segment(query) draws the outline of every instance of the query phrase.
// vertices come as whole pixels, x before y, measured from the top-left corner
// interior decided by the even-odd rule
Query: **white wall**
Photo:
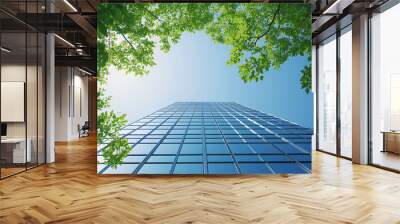
[[[71,125],[72,129],[71,130],[71,134],[74,138],[79,137],[78,126],[78,124],[82,126],[86,120],[87,122],[88,120],[88,78],[80,75],[81,74],[79,71],[79,75],[74,74],[74,89],[73,95],[74,102],[72,102],[73,108],[71,109],[72,113]],[[75,72],[77,71],[76,69]]]
[[[64,141],[68,140],[68,130],[69,128],[68,121],[69,111],[68,113],[69,104],[68,102],[69,98],[68,94],[68,90],[70,83],[69,69],[66,67],[56,67],[55,70],[55,141]]]
[[[78,125],[83,125],[88,119],[88,78],[82,75],[85,75],[75,68],[69,67],[56,67],[55,100],[55,122],[56,124],[55,141],[67,141],[79,138]]]

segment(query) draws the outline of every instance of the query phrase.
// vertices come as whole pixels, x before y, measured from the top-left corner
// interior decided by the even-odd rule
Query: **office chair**
[[[87,137],[89,134],[90,125],[89,121],[85,121],[84,125],[81,128],[79,124],[78,126],[79,132],[79,138],[82,137]]]

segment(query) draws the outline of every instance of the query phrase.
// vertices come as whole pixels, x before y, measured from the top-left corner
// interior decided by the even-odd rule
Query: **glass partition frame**
[[[398,45],[393,46],[393,42],[397,37],[397,33],[392,33],[390,37],[381,33],[382,29],[387,32],[397,32],[391,28],[395,25],[396,21],[393,17],[398,15],[397,13],[400,9],[400,4],[394,1],[389,1],[373,11],[369,13],[368,28],[368,36],[369,40],[368,47],[368,67],[368,121],[368,163],[373,166],[394,172],[400,173],[400,166],[398,158],[390,158],[394,156],[396,157],[400,155],[387,152],[391,155],[385,159],[379,154],[384,152],[384,146],[383,131],[392,131],[389,129],[394,129],[390,122],[390,117],[386,119],[381,118],[390,114],[391,94],[390,87],[382,84],[390,84],[393,73],[394,75],[400,74],[400,72],[392,72],[398,68],[398,64],[386,60],[390,58],[396,59],[394,52],[398,47]],[[388,98],[388,102],[379,102],[380,98],[384,98]],[[381,17],[386,17],[385,12],[393,18],[389,20]],[[386,108],[386,112],[382,112],[382,107]],[[393,70],[384,70],[381,68],[389,68]],[[390,23],[384,25],[385,21]],[[386,50],[386,54],[381,53]],[[385,55],[385,59],[380,58]],[[376,122],[380,117],[380,122]],[[381,28],[383,23],[384,28]],[[381,90],[386,87],[386,90]],[[385,20],[383,22],[378,20]],[[379,123],[381,127],[378,128]]]
[[[0,21],[0,46],[12,51],[2,50],[0,52],[0,81],[12,81],[13,76],[8,76],[8,80],[4,78],[11,70],[6,71],[7,67],[21,67],[17,69],[23,78],[24,86],[24,113],[24,122],[8,122],[7,129],[7,136],[3,139],[7,141],[10,133],[10,138],[18,135],[20,139],[24,139],[22,146],[17,146],[23,149],[21,161],[15,162],[14,154],[15,146],[4,146],[9,143],[0,144],[0,180],[46,163],[46,34],[28,25],[23,23],[15,30],[10,30],[2,29],[2,24]],[[45,0],[39,0],[34,2],[19,2],[20,10],[30,13],[37,13],[44,12],[41,6],[45,4]],[[6,168],[14,168],[14,165],[19,168],[7,171]],[[10,155],[6,155],[5,150],[12,152]],[[13,36],[22,41],[18,42],[16,39],[14,43]],[[6,41],[11,48],[6,48]],[[5,109],[0,104],[0,111]],[[18,126],[18,131],[12,126]],[[18,54],[18,52],[23,52],[23,54]],[[0,123],[2,121],[0,113]],[[2,85],[0,86],[1,91]]]
[[[317,88],[316,97],[316,150],[346,159],[351,160],[351,152],[347,151],[343,153],[342,147],[344,143],[342,137],[346,132],[342,133],[343,122],[341,118],[342,114],[342,109],[343,103],[341,98],[343,98],[342,90],[343,86],[343,81],[347,81],[341,77],[343,72],[341,66],[342,68],[341,58],[345,52],[341,52],[342,47],[341,42],[342,36],[351,32],[351,24],[339,30],[336,33],[322,41],[316,47],[316,90]],[[321,68],[320,47],[322,43],[332,42],[333,40],[335,43],[334,59],[332,60],[334,64],[335,72],[335,88],[334,86],[335,93],[335,97],[334,101],[335,107],[334,111],[335,111],[334,126],[335,128],[334,135],[335,146],[328,150],[321,145],[320,136],[321,138],[321,127],[320,123],[321,103],[320,96],[321,98],[321,91],[319,91],[321,87],[321,74],[320,76]]]

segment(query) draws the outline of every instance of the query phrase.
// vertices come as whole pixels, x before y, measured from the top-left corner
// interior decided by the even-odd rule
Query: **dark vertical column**
[[[28,77],[27,79],[28,67],[28,27],[26,23],[25,24],[25,82],[24,93],[24,112],[25,132],[25,170],[27,170],[27,146],[28,148],[27,135],[28,130],[27,127],[27,85]],[[27,21],[27,7],[28,1],[26,0],[25,3],[25,21]]]
[[[316,148],[318,151],[319,147],[319,64],[319,54],[318,56],[319,49],[319,45],[316,45],[316,76],[315,74],[316,80],[316,116],[316,128],[315,132],[316,140]]]
[[[41,69],[44,70],[44,95],[44,120],[44,137],[43,135],[44,141],[44,163],[47,163],[47,153],[48,149],[47,147],[48,143],[47,134],[47,42],[48,44],[47,38],[48,34],[49,33],[45,32],[44,37],[44,67]],[[49,12],[48,11],[48,0],[45,0],[45,13]],[[42,75],[42,80],[43,78],[43,73]]]
[[[97,81],[95,77],[93,77],[89,76],[88,81],[88,117],[90,125],[90,131],[92,132],[96,132],[97,126],[96,128],[97,122]]]
[[[39,163],[39,32],[36,32],[36,60],[37,58],[36,65],[36,167]],[[36,13],[39,14],[39,1],[37,0],[36,3]]]
[[[371,98],[372,100],[371,93],[372,87],[371,78],[372,65],[371,61],[372,49],[372,44],[371,40],[372,36],[371,31],[372,33],[371,26],[372,12],[368,12],[367,29],[367,47],[368,45],[367,60],[368,67],[367,74],[368,72],[367,79],[368,86],[367,89],[367,94],[368,108],[367,115],[368,119],[367,123],[368,146],[367,161],[368,165],[373,163],[372,142],[372,103]]]
[[[341,110],[340,106],[341,102],[341,91],[340,87],[341,81],[341,74],[340,53],[340,40],[341,32],[337,26],[336,37],[336,154],[341,157]]]

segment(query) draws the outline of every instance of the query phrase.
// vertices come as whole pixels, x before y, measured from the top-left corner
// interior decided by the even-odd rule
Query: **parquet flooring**
[[[66,144],[56,144],[56,163],[39,167],[21,174],[0,181],[0,223],[152,223],[296,223],[400,223],[400,175],[368,166],[353,165],[350,161],[336,158],[316,151],[313,155],[313,175],[253,175],[231,176],[101,176],[96,174],[96,147],[94,138],[86,138]]]

